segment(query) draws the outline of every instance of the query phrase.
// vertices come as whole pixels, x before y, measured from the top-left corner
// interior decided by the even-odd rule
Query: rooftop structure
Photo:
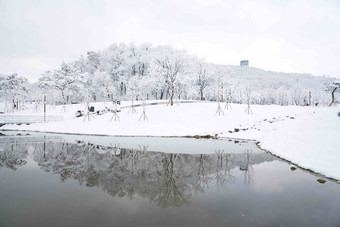
[[[240,66],[243,67],[249,67],[249,60],[244,60],[240,61]]]

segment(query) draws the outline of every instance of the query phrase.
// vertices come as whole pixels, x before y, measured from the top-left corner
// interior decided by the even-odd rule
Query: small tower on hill
[[[240,66],[243,67],[249,67],[249,60],[244,60],[240,61]]]

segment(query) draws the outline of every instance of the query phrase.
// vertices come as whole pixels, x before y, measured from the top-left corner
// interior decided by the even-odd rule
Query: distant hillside
[[[229,74],[231,78],[241,80],[252,82],[261,88],[269,88],[277,89],[281,86],[287,86],[287,88],[290,88],[296,84],[300,84],[305,86],[311,89],[322,89],[324,88],[335,80],[335,78],[327,76],[314,76],[311,74],[304,74],[294,73],[280,72],[268,71],[258,68],[248,67],[250,68],[231,65],[218,65]]]
[[[289,99],[287,104],[294,104],[293,99],[301,99],[299,104],[303,104],[303,99],[309,98],[309,91],[311,91],[312,97],[317,102],[327,104],[330,99],[330,94],[324,90],[336,79],[328,76],[314,76],[310,74],[291,73],[268,71],[258,68],[237,66],[233,65],[215,65],[211,64],[211,68],[215,68],[222,74],[228,74],[226,81],[234,89],[247,86],[248,83],[255,97],[260,98],[259,96],[288,96],[284,99]]]
[[[325,91],[335,79],[330,77],[318,77],[307,74],[288,73],[268,71],[257,68],[226,65],[219,65],[207,63],[195,56],[189,54],[185,51],[173,49],[169,46],[159,46],[155,47],[150,44],[144,44],[140,45],[116,43],[102,51],[89,51],[86,56],[80,56],[77,60],[68,63],[62,62],[59,69],[52,69],[43,73],[38,83],[28,86],[27,80],[15,74],[11,75],[0,74],[1,82],[0,98],[15,106],[16,100],[40,100],[43,94],[48,94],[48,101],[60,103],[71,102],[113,100],[170,99],[172,104],[174,99],[224,101],[228,99],[233,102],[241,103],[250,102],[256,104],[303,105],[328,105],[331,99],[330,93]]]

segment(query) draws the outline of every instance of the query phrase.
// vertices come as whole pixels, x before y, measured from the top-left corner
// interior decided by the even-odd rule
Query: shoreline
[[[233,140],[250,141],[255,142],[255,144],[258,148],[264,152],[276,157],[276,158],[304,171],[308,172],[313,175],[319,177],[324,178],[335,183],[340,184],[340,179],[329,177],[321,173],[315,171],[309,168],[306,168],[301,166],[296,163],[293,162],[278,155],[273,152],[268,150],[261,147],[261,141],[259,141],[252,139],[232,137],[222,137],[206,135],[204,136],[200,136],[196,135],[192,136],[189,135],[185,136],[163,136],[141,135],[118,135],[96,134],[74,133],[51,132],[45,131],[22,130],[18,130],[14,129],[4,130],[0,128],[0,132],[7,132],[5,131],[14,132],[30,132],[46,134],[57,134],[86,136],[105,137],[130,137],[163,138],[182,138],[199,139],[197,140],[204,139],[208,140],[211,139],[213,140],[218,139]]]
[[[11,131],[38,132],[60,134],[98,136],[135,137],[191,138],[202,139],[229,138],[242,140],[255,141],[262,150],[302,168],[324,176],[330,179],[340,179],[340,154],[336,151],[340,144],[340,119],[338,115],[340,108],[287,106],[268,105],[270,106],[252,105],[254,115],[247,115],[244,111],[246,104],[233,104],[233,110],[224,109],[224,116],[216,115],[217,103],[184,103],[170,107],[163,105],[149,105],[146,110],[149,121],[139,121],[142,109],[137,107],[137,114],[128,113],[127,102],[120,113],[120,121],[110,121],[112,113],[97,115],[89,121],[84,121],[83,117],[75,118],[74,113],[82,107],[78,105],[72,105],[68,106],[69,111],[61,114],[59,106],[48,114],[62,115],[64,120],[59,122],[37,123],[26,125],[7,125],[0,127],[0,131]],[[14,115],[27,115],[32,112],[27,110]],[[101,103],[95,103],[96,109],[100,107]]]

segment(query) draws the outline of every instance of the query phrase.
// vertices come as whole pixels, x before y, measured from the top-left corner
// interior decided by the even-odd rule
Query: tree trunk
[[[337,89],[337,87],[333,89],[332,94],[332,102],[328,105],[331,106],[334,104],[335,100],[335,92]]]
[[[168,95],[170,95],[169,88],[167,88],[167,90],[165,94],[165,100],[169,99],[168,98]]]
[[[65,95],[63,89],[61,92],[64,103],[63,104],[67,103],[66,102],[66,100]]]
[[[165,90],[161,90],[160,99],[161,101],[163,99],[164,91]]]
[[[173,88],[171,89],[170,102],[171,106],[173,106],[173,101],[174,93],[174,89]]]
[[[16,103],[14,98],[12,101],[13,105],[12,103],[13,109],[13,111],[17,108]]]

